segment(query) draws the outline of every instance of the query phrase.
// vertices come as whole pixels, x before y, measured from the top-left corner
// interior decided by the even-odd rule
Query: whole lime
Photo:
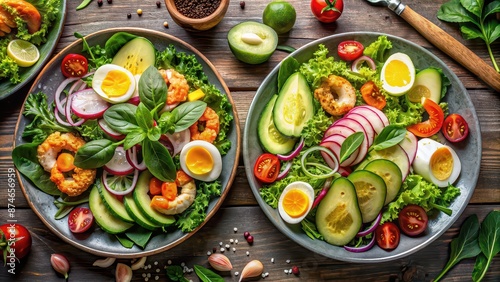
[[[295,24],[296,18],[296,11],[294,7],[289,2],[281,0],[277,0],[269,3],[264,10],[263,15],[263,23],[269,26],[275,30],[278,34],[282,34],[287,32],[291,30]]]

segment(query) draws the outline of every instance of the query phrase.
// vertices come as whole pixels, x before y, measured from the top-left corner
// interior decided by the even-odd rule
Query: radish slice
[[[114,175],[118,175],[120,176],[127,175],[133,172],[135,168],[131,166],[126,157],[126,153],[123,147],[122,146],[118,146],[115,151],[113,158],[107,163],[102,167],[108,172]]]
[[[139,146],[132,146],[130,149],[126,150],[126,156],[127,160],[131,166],[138,170],[142,171],[146,169],[147,167],[143,159],[142,162],[139,163],[138,158],[138,152],[137,147]]]
[[[282,160],[283,161],[290,161],[298,155],[304,146],[305,142],[303,137],[301,137],[301,138],[298,145],[296,149],[292,151],[289,155],[285,155],[277,154],[278,159]]]
[[[120,140],[126,137],[124,135],[112,129],[111,129],[104,119],[99,119],[98,122],[98,124],[103,131],[111,137]]]
[[[370,57],[366,56],[362,56],[352,62],[351,69],[352,71],[358,73],[363,63],[366,63],[370,69],[374,70],[376,69],[376,65],[374,61]]]
[[[92,88],[88,88],[77,92],[72,95],[73,97],[71,103],[71,109],[78,117],[86,119],[92,119],[101,118],[106,110],[109,108],[109,104],[100,97]]]
[[[345,141],[346,137],[342,135],[338,134],[333,134],[320,143],[321,146],[324,146],[328,148],[334,153],[338,160],[340,160],[340,154],[342,143]],[[353,152],[349,158],[340,164],[340,166],[346,167],[352,165],[357,158],[358,155],[360,151],[359,148]],[[328,159],[324,157],[327,155],[322,153],[323,156],[326,162],[329,164]]]
[[[358,122],[362,126],[365,131],[366,136],[368,141],[368,145],[369,147],[373,144],[375,137],[375,131],[370,121],[365,117],[356,113],[353,113],[345,115],[346,118],[349,118],[354,120]]]
[[[131,175],[127,175],[117,176],[116,175],[110,176],[105,169],[102,174],[102,182],[104,186],[108,191],[114,195],[119,196],[126,195],[133,191],[137,184],[138,179],[139,175],[139,171],[135,170],[131,180]],[[110,179],[113,181],[108,181]]]
[[[292,166],[292,162],[291,161],[287,161],[285,164],[284,168],[281,170],[276,179],[276,181],[282,179],[287,176]]]
[[[174,156],[181,152],[182,148],[188,143],[191,141],[191,134],[189,128],[179,132],[175,132],[174,134],[166,134],[164,135],[170,142],[173,148],[173,156]]]
[[[332,124],[325,132],[323,139],[324,139],[331,135],[336,134],[340,134],[346,136],[346,137],[356,132],[352,129],[343,125],[334,125]]]
[[[365,246],[357,247],[344,246],[344,249],[348,251],[357,253],[364,252],[368,251],[369,250],[374,246],[375,242],[375,236],[372,236],[372,238],[370,242],[366,245]]]
[[[379,213],[375,220],[372,223],[368,228],[364,230],[357,233],[356,237],[363,237],[368,235],[374,232],[380,223],[382,217],[382,213]]]

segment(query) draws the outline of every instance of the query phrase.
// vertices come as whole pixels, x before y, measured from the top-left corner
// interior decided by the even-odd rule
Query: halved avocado
[[[313,96],[306,79],[300,72],[295,72],[286,80],[278,95],[276,102],[273,109],[273,120],[276,127],[284,136],[299,137],[304,127],[314,114],[314,107]]]
[[[336,179],[332,184],[324,199],[319,204],[316,214],[316,223],[318,231],[323,237],[325,241],[331,244],[339,246],[343,246],[350,242],[356,235],[359,231],[362,225],[362,218],[358,203],[355,187],[347,178],[342,177]]]
[[[152,43],[147,39],[143,37],[138,37],[131,40],[121,47],[115,56],[113,57],[112,64],[118,65],[123,67],[127,69],[134,75],[138,74],[142,74],[149,66],[154,66],[155,62],[155,53],[156,51]]]
[[[259,64],[267,61],[274,52],[278,43],[278,35],[272,28],[262,23],[250,21],[246,21],[236,25],[229,30],[227,37],[230,49],[236,58],[241,61],[250,64]]]

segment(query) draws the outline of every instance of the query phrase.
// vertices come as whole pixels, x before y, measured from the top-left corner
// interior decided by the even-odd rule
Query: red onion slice
[[[85,119],[81,119],[77,121],[73,121],[71,110],[71,105],[73,97],[74,94],[71,94],[71,95],[67,97],[67,101],[65,107],[65,116],[68,122],[71,126],[79,126],[85,122]]]
[[[124,190],[120,191],[118,191],[111,188],[107,180],[108,176],[108,173],[105,169],[102,174],[102,179],[101,179],[104,186],[108,191],[114,195],[119,196],[127,195],[128,194],[134,190],[137,184],[138,179],[139,175],[139,171],[135,169],[131,185]],[[127,177],[125,176],[118,176],[121,177]]]
[[[112,129],[111,129],[104,119],[99,119],[98,122],[98,124],[103,131],[107,134],[113,138],[121,140],[122,139],[126,136]]]
[[[276,180],[280,180],[287,176],[292,166],[292,162],[291,161],[287,161],[285,164],[285,165],[278,175],[276,179]]]
[[[129,164],[137,170],[143,171],[143,170],[147,169],[147,167],[144,160],[143,159],[141,163],[138,162],[138,158],[137,154],[138,154],[137,150],[137,146],[132,146],[130,149],[126,150],[126,157]]]
[[[375,220],[372,223],[368,228],[364,230],[357,233],[356,237],[363,237],[368,235],[374,232],[380,223],[382,217],[382,213],[379,213]]]
[[[330,187],[332,182],[332,178],[328,178],[325,182],[323,186],[323,188],[315,199],[313,203],[312,208],[315,208],[321,201],[326,195]]]
[[[376,68],[376,65],[374,61],[370,57],[366,56],[362,56],[352,62],[351,69],[352,71],[358,73],[360,68],[363,63],[365,63],[373,70],[377,69]]]
[[[62,119],[61,115],[58,110],[57,107],[55,107],[54,112],[56,121],[62,125],[67,126],[73,126],[70,124],[66,121]]]
[[[375,236],[372,236],[372,238],[370,242],[366,245],[365,246],[357,247],[344,246],[344,249],[348,251],[357,253],[364,252],[368,251],[369,250],[374,246],[375,242]]]
[[[291,153],[287,155],[277,154],[278,159],[282,160],[283,161],[290,161],[298,155],[304,146],[305,142],[303,137],[302,136],[297,147]]]
[[[56,90],[54,100],[57,108],[60,113],[65,113],[64,107],[65,109],[65,104],[63,104],[63,100],[61,100],[62,92],[63,94],[64,90],[68,84],[75,81],[81,79],[77,77],[71,77],[73,78],[68,78],[63,81],[58,87]]]

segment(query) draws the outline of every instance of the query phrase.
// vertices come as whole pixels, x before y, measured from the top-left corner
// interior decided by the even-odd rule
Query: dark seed
[[[215,12],[220,5],[222,0],[174,0],[174,3],[178,11],[185,16],[191,18],[197,19],[204,18],[210,15]]]
[[[103,4],[103,1],[102,0],[98,0],[97,3],[100,8]]]
[[[240,1],[240,5],[241,9],[244,9],[245,7],[245,1]]]
[[[127,16],[128,19],[130,19],[132,15],[130,14],[132,13],[128,13]]]
[[[161,2],[160,1],[156,1],[156,5],[159,9],[161,6]]]
[[[217,252],[217,248],[215,247],[213,247],[212,252],[212,253],[216,253]]]
[[[292,273],[295,275],[299,275],[300,273],[298,266],[293,266],[292,269]]]
[[[109,4],[112,4],[112,0],[107,0],[108,5]]]

